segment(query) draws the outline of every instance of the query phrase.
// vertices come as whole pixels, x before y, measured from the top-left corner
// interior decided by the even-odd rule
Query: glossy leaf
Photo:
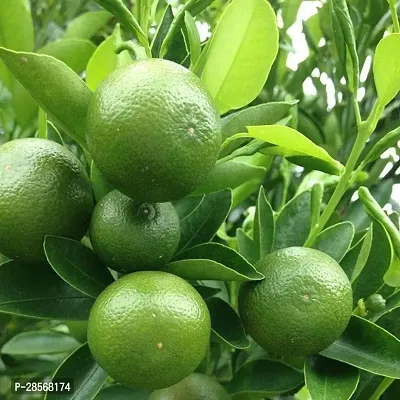
[[[112,35],[100,44],[87,64],[86,77],[86,82],[88,86],[92,91],[96,90],[100,83],[112,72],[119,67],[130,64],[133,61],[129,53],[125,50],[118,54],[115,53],[116,46],[122,42],[119,24],[117,25]]]
[[[300,0],[284,0],[281,4],[282,13],[282,17],[284,24],[285,30],[287,30],[296,20],[299,9],[302,1]]]
[[[96,47],[90,40],[74,39],[61,39],[57,41],[49,43],[38,51],[38,53],[48,55],[54,57],[63,62],[75,72],[80,73],[84,71],[89,60],[96,49]]]
[[[390,333],[400,339],[400,304],[399,307],[394,308],[388,312],[384,314],[379,318],[376,321],[377,324]]]
[[[324,188],[332,187],[338,183],[340,177],[326,174],[322,172],[318,171],[311,171],[303,178],[297,190],[297,194],[305,190],[311,189],[313,187],[317,184],[322,184]]]
[[[371,249],[369,253],[368,259],[364,267],[353,284],[353,293],[355,302],[364,297],[372,294],[379,290],[383,283],[383,277],[391,264],[393,257],[393,251],[388,234],[380,224],[375,222],[370,229],[372,229],[372,238]]]
[[[278,51],[278,31],[276,17],[272,8],[266,0],[233,0],[226,8],[218,24],[213,33],[202,75],[202,80],[215,100],[218,109],[222,115],[232,109],[238,109],[248,104],[258,96],[266,81]]]
[[[355,233],[354,227],[350,221],[346,221],[329,227],[320,233],[317,237],[312,247],[323,252],[329,255],[333,258],[339,263],[348,251],[350,247]]]
[[[108,400],[112,399],[125,400],[148,400],[151,393],[151,391],[146,389],[133,389],[121,386],[122,385],[113,385],[107,387],[103,389],[96,395],[95,400]]]
[[[179,252],[202,243],[210,241],[215,235],[224,220],[227,216],[230,210],[232,202],[232,192],[228,189],[206,195],[198,207],[191,213],[188,216],[181,220],[181,240],[179,246]]]
[[[16,377],[18,379],[23,376],[34,374],[37,376],[49,376],[57,367],[57,362],[45,359],[35,358],[24,358],[15,362],[11,366],[7,366],[4,371],[0,369],[0,376]]]
[[[71,39],[89,39],[97,33],[103,26],[107,24],[112,17],[110,13],[100,10],[101,11],[97,11],[89,12],[82,14],[70,22],[67,28],[63,37]]]
[[[95,252],[79,242],[71,239],[55,236],[45,236],[44,249],[48,261],[57,274],[65,281],[73,287],[86,295],[96,298],[106,287],[114,281],[113,277],[109,271],[96,255]]]
[[[296,164],[308,166],[309,165],[324,172],[339,175],[343,173],[344,168],[339,162],[335,160],[322,148],[316,145],[310,140],[299,132],[291,128],[280,125],[267,125],[263,126],[247,126],[248,133],[241,133],[234,135],[226,140],[223,146],[225,146],[232,141],[243,138],[254,138],[273,145],[268,147],[263,148],[262,152],[265,154],[279,155],[288,158],[288,160]]]
[[[271,206],[266,197],[265,192],[263,187],[261,187],[258,195],[253,228],[253,239],[258,256],[258,260],[262,259],[271,252],[274,240],[275,232],[275,225],[274,214]]]
[[[338,400],[336,399],[346,400],[350,399],[357,387],[359,380],[359,374],[358,369],[346,364],[316,355],[308,358],[305,364],[305,377],[306,385],[312,398],[320,400]]]
[[[200,55],[201,51],[201,44],[200,37],[195,21],[193,17],[190,13],[186,11],[184,20],[188,38],[190,54],[190,64],[192,68],[195,65]]]
[[[83,294],[64,282],[52,269],[49,265],[38,264],[32,265],[27,264],[17,261],[9,261],[0,265],[0,282],[2,282],[0,289],[0,312],[38,318],[45,318],[65,320],[87,320],[89,313],[94,301],[94,299]]]
[[[345,331],[339,339],[326,349],[320,353],[323,356],[346,363],[375,374],[400,379],[400,360],[396,354],[400,354],[400,340],[377,325],[363,318],[353,315]]]
[[[262,274],[256,271],[252,265],[233,249],[217,243],[204,243],[179,253],[164,269],[166,271],[190,280],[223,280],[238,281],[259,280],[265,278]]]
[[[206,303],[210,312],[212,331],[223,341],[233,347],[239,349],[244,349],[249,348],[250,344],[239,316],[228,303],[219,298],[215,297],[207,300]]]
[[[247,363],[237,371],[228,387],[228,391],[234,399],[240,395],[257,395],[258,398],[271,397],[294,389],[303,383],[303,375],[294,369],[278,362],[267,360],[257,360]]]
[[[171,5],[168,5],[164,13],[163,17],[159,26],[156,34],[152,42],[151,47],[153,57],[156,58],[160,56],[161,46],[169,30],[171,25],[174,18],[174,14],[173,14]]]
[[[205,194],[222,190],[227,188],[234,189],[244,183],[252,179],[261,178],[265,175],[266,169],[262,167],[252,165],[237,161],[232,160],[225,162],[216,165],[209,173],[206,180],[193,194],[198,194],[203,193]]]
[[[29,0],[2,0],[0,3],[0,45],[16,51],[33,51],[34,47],[34,31]],[[0,79],[7,87],[11,91],[13,87],[13,82],[12,77],[3,62],[0,59]]]
[[[253,240],[243,229],[239,228],[237,231],[238,250],[241,255],[249,262],[254,265],[259,259],[259,252],[256,244]]]
[[[205,300],[206,300],[216,295],[221,292],[221,289],[202,285],[193,285],[203,298]]]
[[[378,95],[378,100],[382,107],[387,105],[397,94],[400,90],[400,76],[399,72],[400,68],[400,60],[398,56],[400,52],[400,34],[392,34],[385,37],[380,41],[376,49],[373,66],[375,83]]]
[[[0,47],[0,56],[9,68],[39,103],[44,110],[55,119],[55,121],[83,147],[87,148],[85,139],[86,129],[86,110],[91,96],[91,92],[82,80],[68,67],[60,61],[50,56],[40,54],[16,52],[5,49]],[[47,89],[51,86],[51,90]]]
[[[311,207],[311,195],[310,191],[304,191],[289,201],[277,216],[275,226],[275,233],[274,250],[295,246],[303,246],[309,234],[310,229]]]
[[[94,195],[96,202],[98,202],[107,194],[115,189],[106,179],[99,170],[96,166],[92,160],[91,167],[91,172],[90,177]]]
[[[1,354],[6,354],[14,356],[23,355],[33,355],[52,354],[70,352],[79,346],[79,342],[69,335],[63,333],[51,331],[30,331],[20,333],[4,344],[1,350]]]
[[[206,195],[202,194],[200,195],[192,196],[188,196],[180,200],[173,203],[178,215],[180,220],[182,220],[187,217],[198,208],[201,204],[205,197],[205,196]]]
[[[100,390],[109,377],[102,368],[96,363],[91,354],[88,345],[84,344],[75,351],[67,358],[65,360],[56,371],[52,380],[66,378],[73,379],[74,385],[74,391],[67,395],[54,392],[47,392],[45,399],[54,400],[68,399],[81,400],[93,399]]]

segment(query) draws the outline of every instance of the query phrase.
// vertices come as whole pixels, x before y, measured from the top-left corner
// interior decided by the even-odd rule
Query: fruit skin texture
[[[123,385],[135,388],[159,389],[170,386],[180,381],[193,372],[203,359],[209,344],[211,326],[209,313],[206,304],[197,291],[187,282],[181,278],[165,272],[155,271],[142,271],[126,275],[106,288],[96,300],[89,316],[88,333],[88,343],[94,358],[111,377]]]
[[[221,143],[221,125],[220,118],[211,98],[198,77],[184,67],[167,60],[152,59],[139,61],[114,71],[99,87],[93,96],[88,109],[87,120],[88,131],[87,136],[88,145],[96,165],[109,182],[126,195],[142,202],[166,202],[182,198],[194,191],[204,180],[215,164]]]
[[[180,238],[180,225],[179,218],[174,207],[171,203],[160,203],[156,204],[140,203],[129,198],[116,190],[114,190],[101,199],[95,208],[90,225],[90,232],[91,242],[96,252],[105,264],[114,270],[132,272],[136,270],[156,269],[165,265],[172,257],[177,248]]]
[[[150,396],[149,400],[224,400],[230,400],[231,398],[225,389],[214,379],[206,375],[198,373],[194,373],[192,374],[176,384],[168,388],[158,390],[153,392]]]
[[[49,234],[67,237],[78,240],[84,236],[88,228],[93,207],[93,196],[89,179],[83,166],[77,158],[72,153],[62,146],[52,141],[38,138],[29,138],[10,141],[0,146],[0,252],[11,258],[19,259],[25,261],[40,261],[45,260],[43,245],[44,236]]]
[[[323,350],[336,340],[343,332],[347,325],[351,316],[353,303],[351,285],[346,275],[337,262],[326,254],[314,249],[298,247],[292,247],[275,251],[264,258],[255,265],[257,269],[265,275],[265,279],[256,283],[245,283],[241,288],[239,296],[239,311],[246,330],[256,342],[270,352],[275,354],[304,356],[313,354]]]

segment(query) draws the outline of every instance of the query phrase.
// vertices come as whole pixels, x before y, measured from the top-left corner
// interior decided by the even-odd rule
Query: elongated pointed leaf
[[[94,302],[94,299],[83,294],[64,282],[52,269],[49,265],[37,264],[38,265],[27,264],[17,261],[9,261],[0,265],[0,312],[38,318],[45,318],[65,320],[87,320],[91,308]]]
[[[205,197],[205,195],[201,194],[202,195],[190,196],[186,197],[180,200],[173,203],[176,210],[178,214],[180,220],[182,220],[186,218],[200,206]]]
[[[256,244],[253,240],[243,229],[239,228],[237,231],[238,250],[241,255],[249,262],[254,265],[259,259],[259,254],[258,249]]]
[[[2,347],[1,352],[3,354],[14,355],[31,355],[52,354],[69,352],[75,349],[79,346],[79,342],[69,335],[63,333],[50,331],[31,331],[27,332],[23,332],[15,336]]]
[[[48,55],[54,57],[63,62],[74,71],[79,74],[85,70],[88,62],[96,49],[96,47],[90,40],[76,39],[61,39],[57,41],[49,43],[38,51],[38,53]]]
[[[99,11],[95,11],[89,12],[82,14],[70,22],[63,36],[64,38],[75,39],[89,39],[97,33],[113,16],[109,13],[101,10]]]
[[[45,399],[54,400],[64,400],[68,399],[81,400],[93,399],[100,390],[108,378],[108,377],[104,370],[96,363],[91,354],[88,345],[84,344],[75,351],[62,363],[53,376],[53,380],[57,379],[68,378],[73,380],[74,386],[74,391],[67,395],[50,392],[47,393]]]
[[[96,298],[106,287],[114,281],[113,277],[109,271],[93,251],[81,243],[71,239],[54,236],[45,236],[44,249],[48,261],[58,275],[69,284],[73,287],[86,295]]]
[[[278,51],[278,33],[276,17],[272,8],[266,0],[233,0],[227,7],[213,33],[210,46],[207,53],[207,59],[203,69],[202,80],[212,95],[221,114],[233,109],[238,109],[248,104],[258,96],[266,81]]]
[[[376,86],[378,94],[378,100],[382,106],[387,105],[397,94],[400,90],[400,60],[398,56],[400,52],[400,34],[396,33],[387,36],[380,41],[376,49],[373,66],[374,76]]]
[[[231,346],[238,349],[244,349],[249,347],[250,343],[246,336],[245,331],[239,316],[228,303],[219,298],[211,298],[206,301],[210,313],[212,330],[218,337]]]
[[[0,56],[7,66],[47,113],[53,117],[56,122],[62,126],[64,130],[84,148],[87,148],[85,137],[86,131],[86,111],[91,96],[91,92],[82,80],[68,67],[60,61],[50,56],[39,54],[10,51],[4,48],[0,47]]]
[[[182,252],[177,256],[164,269],[164,270],[182,277],[185,279],[200,280],[225,280],[236,281],[259,280],[265,278],[262,274],[255,270],[255,268],[238,253],[233,249],[217,243],[204,243]]]
[[[340,176],[344,170],[344,166],[334,159],[322,148],[318,146],[299,132],[286,126],[278,125],[267,125],[263,126],[247,126],[248,133],[242,133],[236,134],[229,138],[224,142],[223,147],[236,139],[247,138],[254,138],[273,145],[268,147],[263,148],[262,151],[265,154],[279,155],[285,157],[290,161],[297,164]]]
[[[161,46],[168,32],[174,18],[171,5],[168,5],[165,11],[161,22],[159,26],[156,34],[152,42],[151,47],[153,57],[157,58],[160,54]]]
[[[195,21],[193,17],[190,13],[186,11],[184,20],[189,44],[190,58],[190,64],[192,68],[195,65],[200,55],[201,51],[201,44],[200,37]]]
[[[275,224],[275,231],[274,250],[294,246],[303,246],[309,234],[311,223],[311,191],[304,191],[288,202],[278,215]]]
[[[369,321],[357,316],[352,316],[348,326],[342,336],[329,347],[320,353],[323,356],[340,361],[370,372],[379,375],[400,379],[400,360],[398,356],[400,353],[400,340],[379,326]]]
[[[358,369],[346,364],[316,355],[308,358],[308,359],[305,365],[305,379],[308,390],[313,398],[321,400],[338,400],[336,399],[346,400],[350,399],[357,387],[359,380],[359,374]]]
[[[242,368],[240,368],[234,376],[228,387],[229,392],[233,398],[240,395],[253,395],[258,394],[258,398],[271,397],[291,390],[299,386],[303,383],[303,375],[299,372],[281,363],[268,360],[256,360],[245,364]]]
[[[344,222],[340,223],[329,227],[320,233],[317,237],[312,247],[323,252],[329,255],[337,261],[340,262],[345,255],[348,251],[351,245],[355,232],[353,224],[348,221]]]
[[[206,195],[198,207],[191,213],[188,216],[181,220],[181,240],[179,246],[179,250],[180,252],[201,243],[209,241],[213,238],[221,225],[227,216],[230,210],[232,202],[232,194],[231,190],[227,189],[222,191],[217,192]]]
[[[258,196],[255,216],[254,221],[253,234],[253,238],[258,254],[258,260],[263,258],[271,252],[274,240],[275,232],[275,225],[274,214],[271,206],[266,197],[265,192],[263,187],[261,187]]]
[[[376,321],[377,324],[395,336],[399,339],[400,339],[400,304],[398,307],[394,308],[388,312],[384,314],[379,318]]]

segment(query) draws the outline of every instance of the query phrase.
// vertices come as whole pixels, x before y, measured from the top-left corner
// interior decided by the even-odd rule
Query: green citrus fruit
[[[148,400],[223,400],[229,400],[231,398],[225,389],[214,379],[206,375],[197,373],[193,373],[178,383],[168,388],[158,390],[153,392]]]
[[[316,353],[326,348],[340,336],[346,327],[351,316],[353,303],[351,285],[346,275],[337,262],[326,254],[314,249],[298,247],[293,247],[274,251],[256,264],[256,268],[265,275],[265,280],[253,283],[245,283],[241,288],[239,296],[239,311],[245,327],[254,340],[268,351],[275,354],[304,356]]]
[[[26,261],[39,261],[45,259],[43,245],[44,235],[56,235],[80,240],[87,231],[93,207],[93,198],[90,182],[83,166],[80,162],[70,151],[53,141],[35,138],[12,140],[0,146],[0,252],[11,258],[20,259]]]
[[[171,259],[178,246],[180,238],[180,225],[179,218],[174,207],[171,203],[159,203],[153,204],[136,202],[116,190],[107,194],[95,207],[90,226],[90,235],[93,248],[106,265],[115,270],[132,272],[136,270],[155,269],[162,267]]]
[[[114,379],[123,385],[135,388],[159,389],[173,385],[192,373],[202,360],[208,347],[210,336],[210,317],[206,304],[199,294],[191,285],[181,278],[165,272],[155,271],[143,271],[126,275],[106,288],[96,300],[90,314],[88,328],[88,343],[93,356],[102,368]]]
[[[90,103],[87,116],[88,132],[87,138],[89,147],[95,163],[105,178],[119,190],[128,196],[144,202],[165,202],[180,199],[195,190],[204,180],[216,162],[221,142],[221,126],[220,119],[214,104],[198,77],[184,67],[167,60],[154,59],[142,61],[138,61],[114,71],[97,89]]]

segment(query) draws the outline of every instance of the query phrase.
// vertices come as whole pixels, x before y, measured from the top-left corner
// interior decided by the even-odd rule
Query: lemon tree
[[[399,398],[400,366],[400,210],[396,183],[400,183],[399,64],[400,40],[398,6],[394,0],[354,1],[196,0],[162,1],[86,0],[3,0],[0,4],[0,398],[185,400],[194,399],[223,400],[227,399],[390,400]],[[15,382],[35,383],[39,393],[30,393],[14,386]]]

